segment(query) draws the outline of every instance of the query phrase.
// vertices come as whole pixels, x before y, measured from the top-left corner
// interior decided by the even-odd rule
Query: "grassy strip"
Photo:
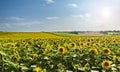
[[[52,33],[54,34],[65,37],[78,37],[80,35],[76,34],[69,33],[61,32],[56,32]]]

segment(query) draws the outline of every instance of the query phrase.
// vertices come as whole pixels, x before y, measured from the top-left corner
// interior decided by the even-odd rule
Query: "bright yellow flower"
[[[107,69],[107,70],[111,68],[111,62],[107,60],[105,60],[101,63],[102,67],[102,68]]]
[[[41,70],[41,68],[39,67],[35,67],[34,70],[36,72],[40,72]]]
[[[76,49],[76,44],[74,43],[72,43],[70,44],[73,49]]]
[[[58,54],[64,54],[65,52],[65,48],[63,47],[58,47]]]
[[[49,49],[53,46],[49,44],[47,44],[46,48]]]
[[[113,61],[116,65],[117,56],[115,54],[113,57]]]
[[[90,43],[88,42],[86,42],[86,46],[90,46]]]
[[[97,47],[97,45],[95,44],[93,44],[93,47]]]
[[[110,55],[111,54],[111,50],[108,48],[103,48],[103,53],[104,51],[103,55]]]
[[[98,50],[95,48],[91,48],[90,51],[91,54],[98,54]]]
[[[92,40],[88,39],[87,38],[87,42],[90,42]]]
[[[81,42],[79,43],[81,48],[84,46],[84,43]]]
[[[17,49],[17,47],[15,46],[13,46],[13,49]]]
[[[62,46],[66,47],[64,48],[67,49],[67,43],[63,43],[65,44]]]

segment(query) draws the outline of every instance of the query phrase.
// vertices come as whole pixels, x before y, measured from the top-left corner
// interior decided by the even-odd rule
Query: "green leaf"
[[[6,54],[2,51],[0,51],[0,54],[6,56]]]

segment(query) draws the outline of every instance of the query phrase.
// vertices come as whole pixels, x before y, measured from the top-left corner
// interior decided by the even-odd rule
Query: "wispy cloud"
[[[54,3],[54,0],[46,0],[46,2],[47,4]]]
[[[75,3],[69,3],[68,6],[73,8],[77,8],[79,6]]]
[[[7,17],[5,18],[0,18],[0,19],[5,20],[14,20],[18,21],[25,20],[24,18],[20,17]]]
[[[0,23],[0,27],[5,28],[12,28],[17,27],[15,28],[19,27],[18,28],[22,27],[23,29],[23,27],[26,28],[32,27],[35,26],[39,26],[44,22],[40,21],[28,21],[26,22],[14,23]]]
[[[84,13],[86,14],[81,14],[71,15],[71,17],[78,18],[87,18],[91,17],[91,14],[89,13]]]
[[[83,15],[81,14],[77,15],[71,15],[72,17],[79,18],[83,18]]]
[[[53,16],[51,17],[46,17],[46,19],[51,20],[55,19],[59,19],[59,17]]]

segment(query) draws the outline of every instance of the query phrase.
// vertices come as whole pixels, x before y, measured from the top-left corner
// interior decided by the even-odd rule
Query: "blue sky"
[[[0,31],[92,31],[109,30],[120,30],[120,8],[120,0],[0,0]]]

